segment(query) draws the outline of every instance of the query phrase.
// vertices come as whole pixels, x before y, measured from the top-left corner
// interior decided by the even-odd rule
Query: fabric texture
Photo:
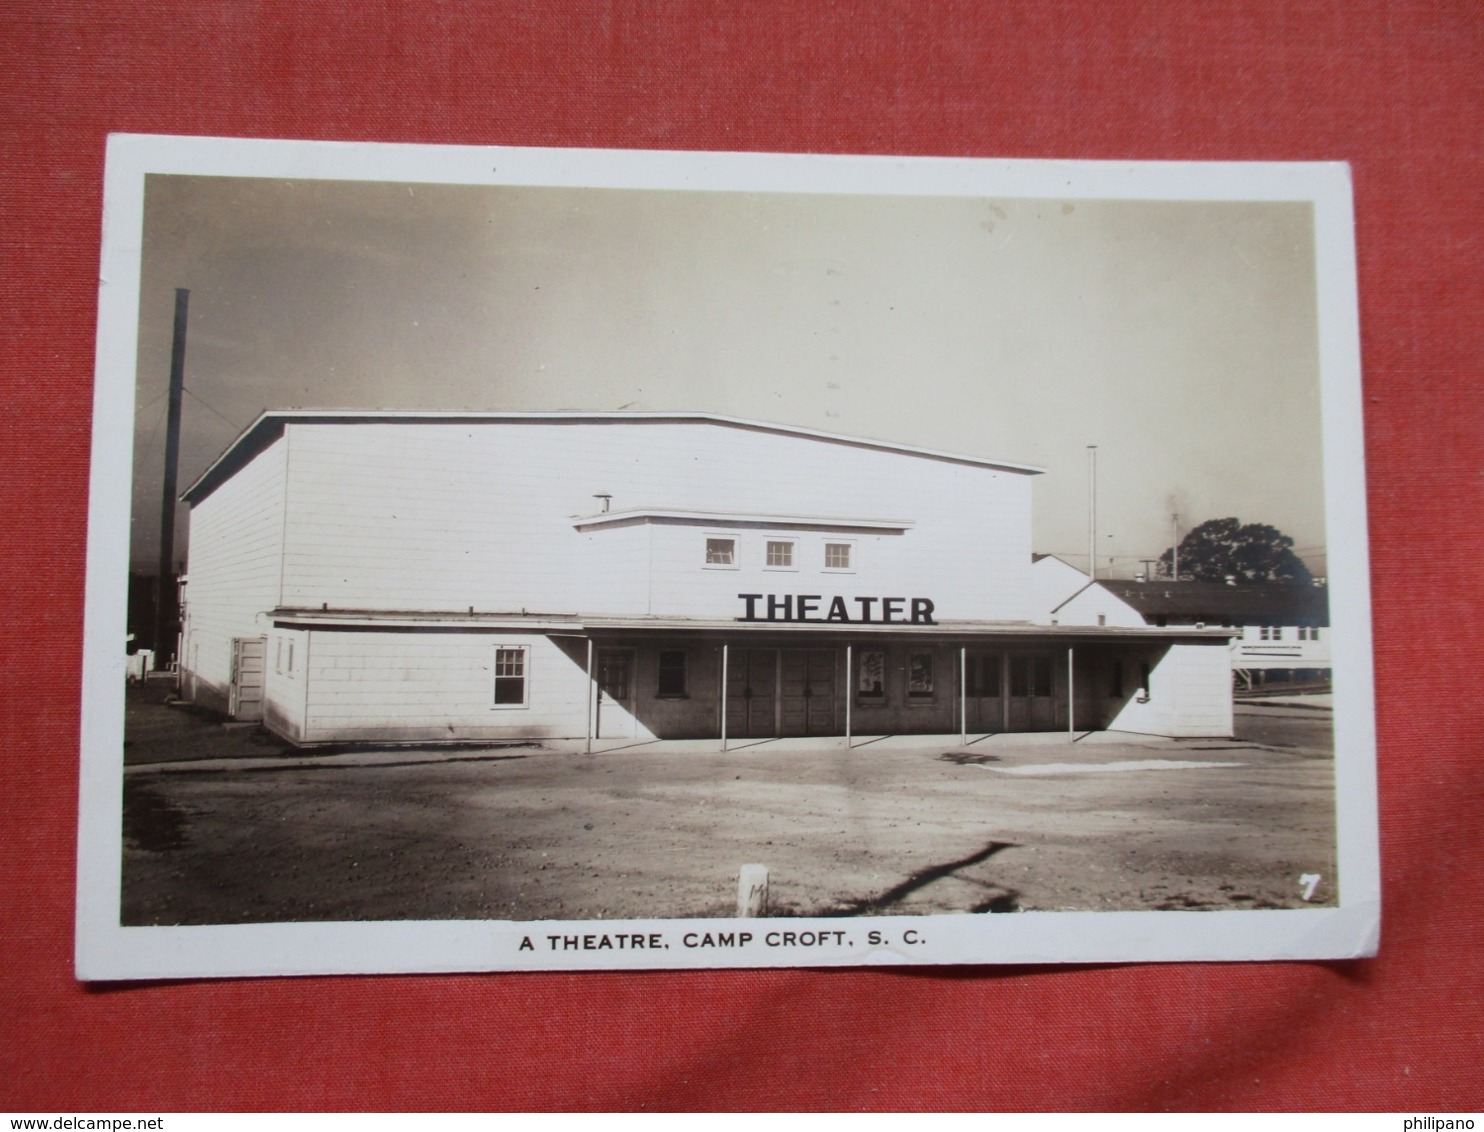
[[[31,1110],[716,1108],[1135,1109],[1388,1109],[1435,1113],[1484,1105],[1484,969],[1482,965],[1484,728],[1480,715],[1484,324],[1483,224],[1484,20],[1473,3],[1073,2],[604,3],[134,2],[0,5],[0,379],[7,407],[0,562],[11,619],[1,639],[0,878],[0,1108]],[[1380,957],[1345,963],[271,979],[86,988],[72,978],[79,672],[104,139],[112,131],[402,142],[1057,158],[1351,161],[1355,187],[1373,573],[1384,917]]]

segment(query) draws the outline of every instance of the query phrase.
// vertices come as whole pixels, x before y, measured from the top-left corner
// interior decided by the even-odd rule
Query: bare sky
[[[1087,445],[1099,446],[1099,573],[1126,576],[1170,545],[1171,511],[1189,526],[1229,515],[1282,528],[1317,574],[1325,572],[1312,208],[1306,203],[1217,203],[856,196],[425,185],[150,175],[145,198],[135,462],[134,563],[154,568],[175,287],[191,289],[180,485],[184,488],[264,408],[707,410],[1038,465],[1035,548],[1087,565]]]

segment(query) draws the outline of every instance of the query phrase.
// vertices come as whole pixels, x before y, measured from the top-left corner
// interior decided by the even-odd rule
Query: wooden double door
[[[966,725],[969,731],[983,732],[1052,730],[1060,726],[1053,660],[1051,653],[1014,653],[968,650],[965,656],[964,688]]]
[[[784,737],[839,734],[842,730],[837,653],[828,649],[731,649],[728,661],[726,730],[729,737],[746,738]]]

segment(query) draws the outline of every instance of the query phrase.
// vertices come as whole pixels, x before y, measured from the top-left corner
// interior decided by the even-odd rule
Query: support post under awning
[[[1074,648],[1068,647],[1068,731],[1069,739],[1075,741],[1075,710],[1074,687]]]
[[[845,677],[844,681],[845,701],[845,734],[847,751],[852,745],[852,737],[851,733],[852,721],[851,710],[854,696],[853,657],[853,646],[847,643],[846,650]]]
[[[959,661],[959,682],[960,686],[959,711],[961,734],[961,746],[967,746],[966,688],[966,646],[961,646]]]
[[[728,679],[729,649],[728,643],[724,642],[722,648],[720,689],[719,693],[720,701],[720,748],[724,753],[727,749],[727,701]]]
[[[585,752],[591,755],[593,738],[594,690],[593,681],[594,647],[592,639],[588,637],[586,666],[587,676],[587,698]]]

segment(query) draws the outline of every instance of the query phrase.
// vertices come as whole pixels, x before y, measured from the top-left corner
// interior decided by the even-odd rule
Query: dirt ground
[[[537,746],[296,753],[260,732],[161,705],[131,691],[126,749],[123,922],[128,925],[231,923],[296,920],[685,918],[733,915],[739,866],[759,862],[770,870],[772,915],[924,914],[968,911],[1281,908],[1302,906],[1309,874],[1311,904],[1335,902],[1333,769],[1327,710],[1239,704],[1236,741],[998,736],[972,745],[884,739],[865,746],[798,749],[769,744],[721,753],[700,744],[639,746],[592,755]]]

